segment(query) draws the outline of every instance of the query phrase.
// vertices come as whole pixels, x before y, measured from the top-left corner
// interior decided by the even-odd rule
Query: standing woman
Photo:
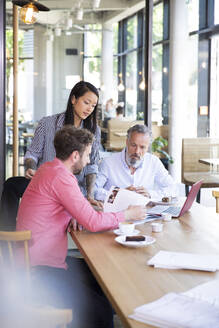
[[[37,169],[42,163],[53,160],[56,155],[53,142],[55,133],[65,125],[71,124],[79,128],[85,128],[92,132],[95,136],[90,157],[90,162],[77,177],[80,188],[82,192],[93,205],[99,205],[93,198],[93,192],[96,176],[98,169],[100,138],[100,129],[97,125],[97,108],[99,96],[98,91],[90,82],[80,81],[72,89],[68,99],[67,108],[65,112],[42,118],[37,127],[31,144],[28,148],[24,158],[25,172],[25,177],[12,177],[5,181],[1,199],[1,213],[0,228],[4,228],[8,230],[13,230],[16,225],[16,218],[19,201],[31,179],[34,175]]]

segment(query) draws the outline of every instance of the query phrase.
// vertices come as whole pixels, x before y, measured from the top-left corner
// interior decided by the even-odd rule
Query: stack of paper
[[[182,294],[171,293],[167,294],[158,300],[154,302],[141,306],[135,309],[133,314],[129,316],[129,317],[138,321],[158,327],[173,328],[197,328],[218,327],[219,323],[219,299],[218,295],[219,283],[219,279],[199,286],[186,293]],[[194,293],[196,297],[193,297]]]
[[[194,270],[211,271],[213,272],[219,269],[219,256],[217,255],[209,255],[211,254],[206,255],[190,253],[173,252],[165,251],[159,251],[156,255],[147,262],[148,265],[155,265],[153,266],[157,268],[178,269],[189,269]]]

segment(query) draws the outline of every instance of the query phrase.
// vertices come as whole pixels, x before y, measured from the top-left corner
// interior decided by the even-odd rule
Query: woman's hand
[[[144,219],[146,217],[146,213],[147,211],[145,206],[139,206],[141,205],[135,206],[130,205],[125,211],[125,220],[131,220],[136,221],[134,220]]]
[[[69,223],[67,230],[69,233],[73,231],[77,231],[77,230],[81,231],[83,230],[83,226],[76,221],[76,219],[72,218]]]
[[[30,168],[26,170],[25,173],[25,177],[28,179],[33,179],[31,178],[35,175],[36,171],[36,170]]]

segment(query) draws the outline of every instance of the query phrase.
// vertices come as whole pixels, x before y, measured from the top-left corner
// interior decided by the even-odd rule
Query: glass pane
[[[113,54],[117,54],[118,52],[118,23],[114,23],[116,24],[113,24]]]
[[[214,25],[219,24],[219,1],[217,0],[215,0],[214,3],[214,22],[216,24]]]
[[[128,49],[132,49],[137,47],[137,16],[135,15],[134,17],[130,18],[127,22],[127,47]]]
[[[188,9],[188,16],[189,32],[198,30],[199,26],[199,0],[192,0],[194,1],[189,1],[187,5]]]
[[[218,138],[219,136],[218,121],[219,123],[219,109],[218,111],[219,105],[219,53],[219,36],[216,36],[212,38],[211,49],[211,75],[210,88],[211,92],[210,97],[210,137],[214,137]]]
[[[100,87],[100,72],[101,62],[101,58],[85,58],[84,61],[84,79],[89,82],[93,84],[98,88]]]
[[[153,43],[159,41],[163,39],[163,3],[157,4],[159,5],[154,6],[153,11],[153,32],[152,41]]]
[[[102,35],[101,30],[102,28],[100,24],[95,24],[97,25],[88,25],[88,29],[89,28],[92,30],[90,31],[85,33],[85,44],[84,55],[87,56],[100,56],[101,54],[101,49]],[[91,31],[94,30],[96,31]]]
[[[118,57],[114,57],[113,60],[113,86],[112,90],[113,94],[112,97],[117,103],[118,99]]]
[[[137,52],[135,51],[127,55],[126,60],[126,102],[125,111],[126,117],[128,117],[133,120],[136,119],[136,114],[137,94]]]
[[[152,56],[152,122],[157,122],[159,126],[160,125],[162,124],[162,99],[163,95],[162,90],[162,54],[163,50],[162,49],[162,45],[158,45],[153,47]]]
[[[186,129],[182,129],[183,137],[197,137],[197,124],[198,116],[197,118],[198,109],[197,111],[198,105],[198,37],[199,36],[195,35],[190,38],[189,46],[187,50],[189,54],[193,54],[192,56],[190,55],[187,56],[187,60],[188,78],[188,89],[185,83],[185,94],[187,94],[187,104],[184,109],[183,118],[183,126],[186,126]]]
[[[18,30],[18,52],[19,56],[18,67],[18,106],[19,150],[19,155],[22,163],[22,158],[26,149],[26,143],[30,140],[24,139],[24,133],[31,132],[33,131],[33,116],[34,104],[33,106],[34,98],[33,87],[34,77],[33,54],[34,35],[32,29],[28,31]],[[12,158],[11,154],[13,141],[13,33],[12,28],[6,29],[6,148],[7,152],[6,163],[6,177],[12,176]],[[23,166],[19,165],[19,174],[23,174]]]

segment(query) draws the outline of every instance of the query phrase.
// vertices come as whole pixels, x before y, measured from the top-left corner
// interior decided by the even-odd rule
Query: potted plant
[[[152,152],[152,153],[156,153],[161,154],[160,160],[161,160],[164,165],[167,170],[169,162],[171,165],[174,161],[172,157],[164,150],[168,145],[168,141],[164,138],[161,135],[153,140],[151,148]]]

